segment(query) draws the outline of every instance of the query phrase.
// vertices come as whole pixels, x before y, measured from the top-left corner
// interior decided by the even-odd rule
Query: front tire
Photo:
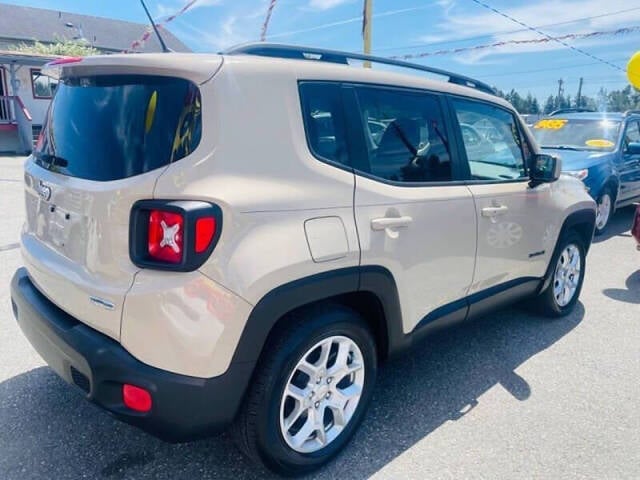
[[[549,273],[550,277],[548,286],[540,295],[535,303],[542,314],[548,317],[560,317],[565,316],[572,312],[578,301],[584,279],[586,260],[584,241],[575,231],[570,231],[559,240],[557,248],[551,261],[552,268]]]
[[[377,354],[374,339],[365,321],[353,310],[340,306],[333,306],[303,311],[289,317],[278,334],[270,338],[266,350],[261,357],[244,405],[233,427],[232,432],[240,450],[253,460],[258,460],[277,473],[285,475],[297,475],[306,473],[323,465],[344,448],[360,424],[370,400],[377,372]]]
[[[599,196],[597,200],[596,222],[595,229],[595,235],[599,235],[603,234],[613,214],[614,204],[613,195],[609,187],[605,187]]]

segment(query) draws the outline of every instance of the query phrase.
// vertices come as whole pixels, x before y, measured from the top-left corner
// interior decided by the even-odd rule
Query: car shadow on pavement
[[[632,224],[636,206],[626,206],[628,207],[623,207],[616,211],[606,227],[603,234],[594,237],[593,242],[598,243],[605,241],[616,236],[620,236],[629,237],[630,247],[631,251],[635,249],[635,242],[631,237],[630,231]]]
[[[581,303],[569,317],[550,321],[516,309],[509,309],[433,336],[409,353],[389,362],[381,369],[372,404],[361,428],[350,445],[333,462],[308,478],[367,478],[446,422],[460,420],[478,404],[480,396],[496,385],[500,385],[518,400],[523,401],[535,394],[525,379],[515,373],[515,369],[536,354],[548,348],[576,327],[585,315]],[[4,381],[0,386],[0,475],[4,480],[52,478],[158,479],[207,478],[239,479],[272,477],[268,473],[253,466],[238,453],[227,434],[196,442],[181,444],[167,444],[116,420],[83,399],[79,392],[64,383],[49,368],[41,367]]]
[[[625,281],[626,289],[609,288],[603,290],[603,294],[612,299],[615,300],[632,304],[640,304],[640,269],[630,275]]]

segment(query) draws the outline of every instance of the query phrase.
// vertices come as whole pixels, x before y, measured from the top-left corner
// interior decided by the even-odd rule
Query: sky
[[[383,56],[417,55],[445,51],[442,55],[430,55],[409,60],[471,76],[506,91],[514,88],[521,94],[531,93],[541,101],[558,92],[558,80],[563,79],[565,94],[576,95],[580,77],[584,79],[583,94],[594,96],[601,86],[609,90],[627,86],[626,64],[634,53],[640,50],[640,2],[636,0],[478,0],[541,33],[531,30],[470,0],[373,0],[372,54]],[[268,29],[267,41],[362,52],[362,18],[363,0],[277,0]],[[238,43],[258,40],[270,0],[198,0],[190,10],[166,26],[194,51],[215,52]],[[0,0],[9,3],[120,19],[144,23],[147,18],[136,0]],[[627,27],[637,28],[631,33],[563,40],[574,49],[557,42],[513,44],[478,50],[449,51],[502,42],[525,41],[576,34],[612,31]],[[188,0],[147,0],[148,7],[157,20],[172,14],[186,4]]]

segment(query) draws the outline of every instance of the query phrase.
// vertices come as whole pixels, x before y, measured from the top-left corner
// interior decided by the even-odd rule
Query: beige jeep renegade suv
[[[595,204],[578,180],[560,176],[559,159],[542,154],[512,107],[480,82],[436,69],[355,54],[258,43],[216,55],[166,54],[103,56],[57,61],[48,68],[60,81],[37,147],[25,165],[26,220],[21,239],[25,267],[17,271],[12,283],[12,308],[25,335],[53,370],[114,416],[168,440],[187,440],[231,426],[239,446],[250,457],[283,474],[304,473],[326,462],[346,445],[363,418],[373,390],[378,364],[440,327],[481,315],[506,304],[532,298],[545,316],[564,316],[574,308],[580,293],[595,220]],[[348,64],[366,59],[444,76],[446,82]]]

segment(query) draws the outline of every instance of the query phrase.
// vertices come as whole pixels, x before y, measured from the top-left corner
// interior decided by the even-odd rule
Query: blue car
[[[538,143],[544,151],[561,157],[563,172],[581,179],[598,205],[596,224],[596,235],[601,234],[606,228],[616,208],[632,204],[640,199],[640,111],[633,111],[622,113],[609,113],[560,110],[534,124],[531,129]]]

